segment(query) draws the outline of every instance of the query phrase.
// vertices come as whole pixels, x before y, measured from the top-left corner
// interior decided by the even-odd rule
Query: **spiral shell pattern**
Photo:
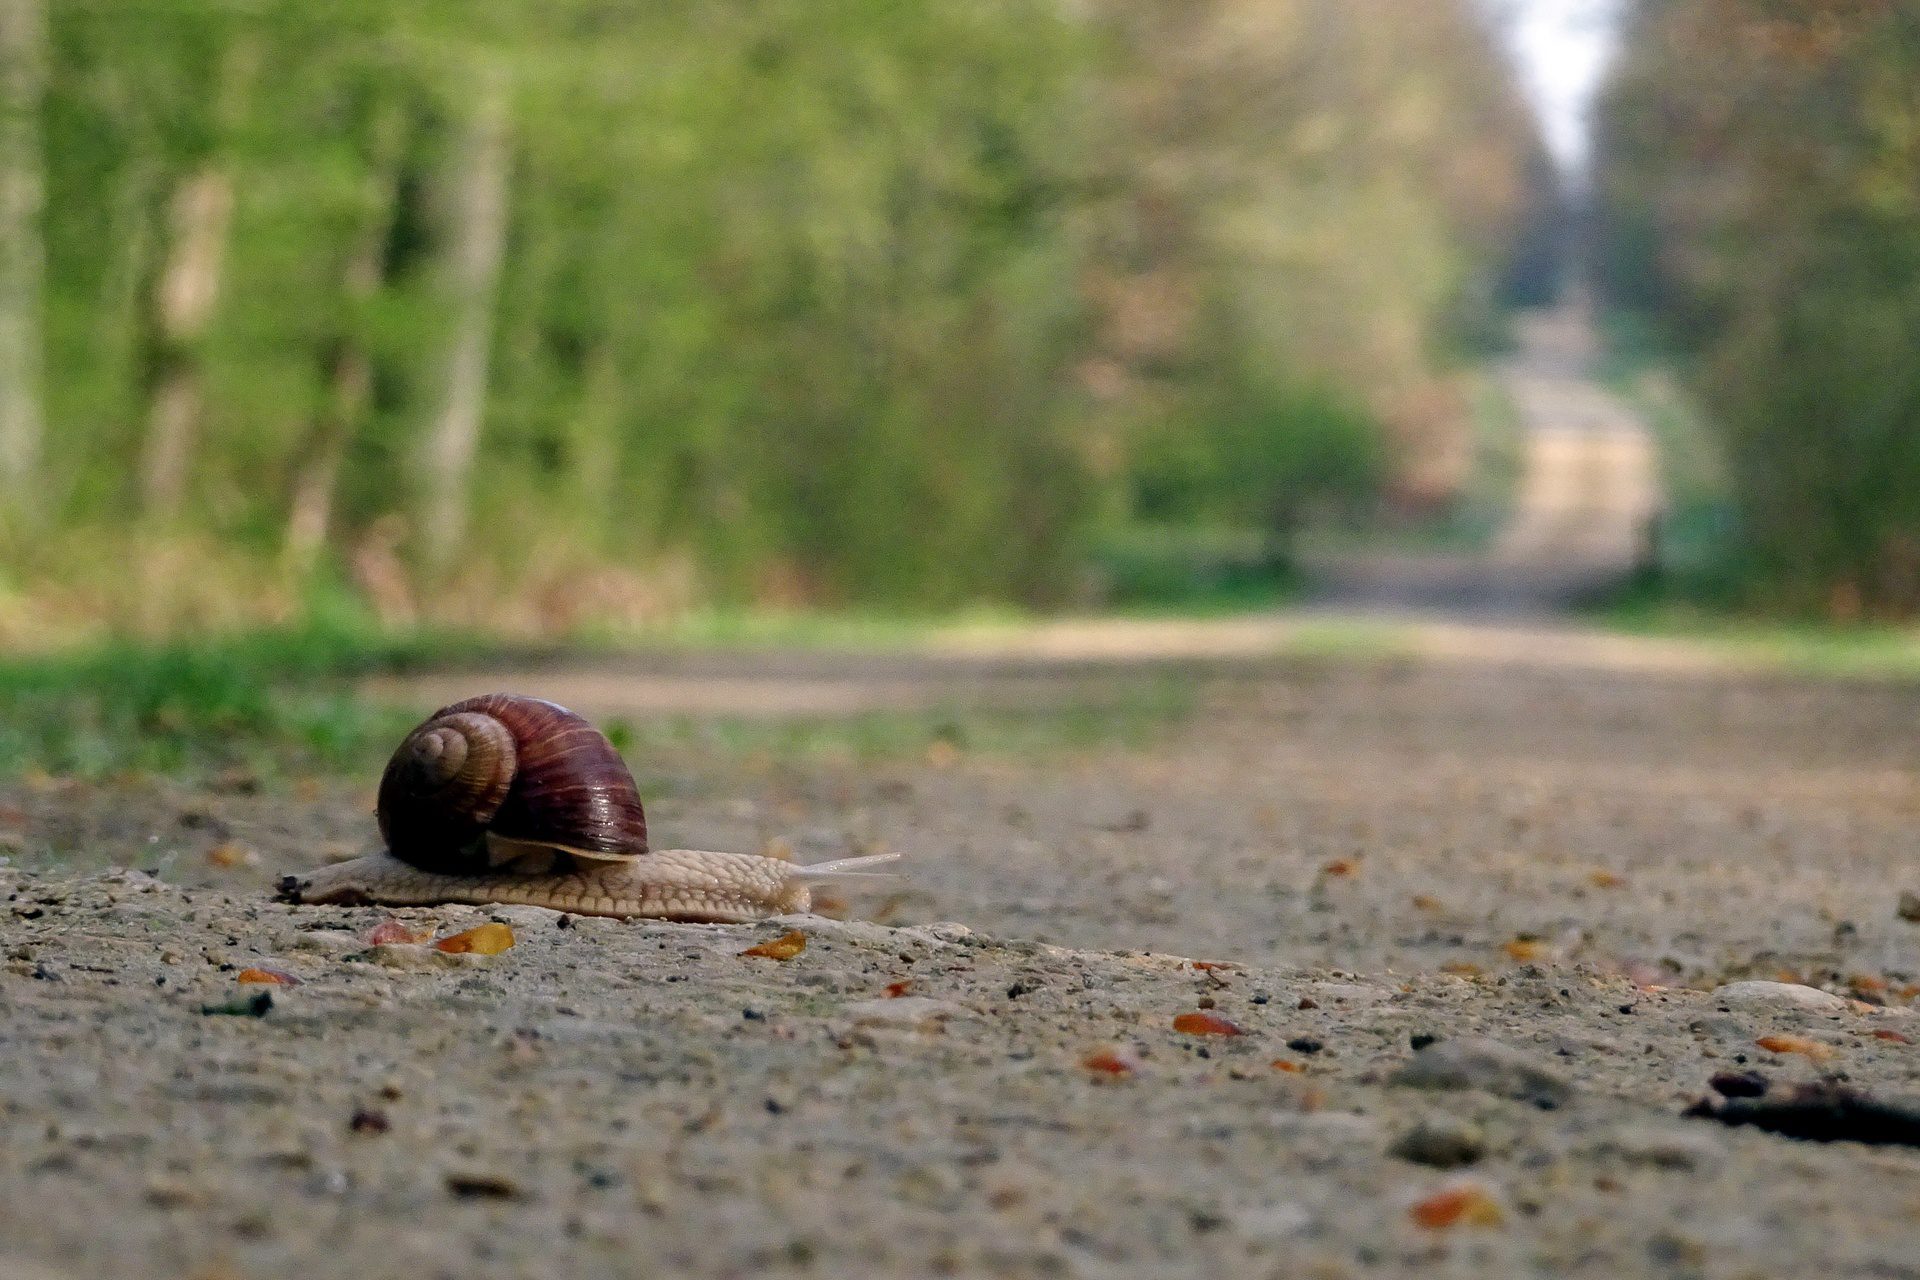
[[[644,855],[648,850],[644,812],[631,773],[606,738],[587,721],[555,703],[513,695],[489,694],[445,707],[409,734],[389,764],[381,782],[377,815],[382,835],[394,856],[425,870],[458,874],[488,866],[488,836],[559,850],[597,860],[619,860]]]

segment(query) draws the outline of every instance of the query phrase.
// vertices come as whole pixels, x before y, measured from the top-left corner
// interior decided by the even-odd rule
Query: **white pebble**
[[[1711,997],[1719,1004],[1729,1009],[1772,1010],[1791,1008],[1817,1013],[1839,1013],[1849,1009],[1849,1002],[1841,997],[1806,985],[1768,981],[1741,981],[1717,987]]]

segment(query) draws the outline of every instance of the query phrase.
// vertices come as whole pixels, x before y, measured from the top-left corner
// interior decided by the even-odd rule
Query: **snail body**
[[[537,905],[579,914],[715,922],[741,922],[809,910],[812,883],[871,874],[863,869],[898,857],[890,853],[803,866],[759,855],[649,848],[644,810],[632,775],[610,742],[585,719],[551,702],[509,694],[489,694],[452,704],[430,717],[404,739],[382,776],[376,813],[384,850],[281,881],[280,897],[294,903],[375,903],[398,906],[448,903]]]

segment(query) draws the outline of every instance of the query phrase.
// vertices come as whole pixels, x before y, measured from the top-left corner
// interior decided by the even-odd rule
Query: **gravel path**
[[[1507,519],[1487,548],[1478,554],[1349,554],[1324,558],[1312,564],[1325,600],[1350,607],[1433,608],[1507,614],[1547,613],[1612,589],[1647,564],[1650,536],[1663,503],[1655,438],[1636,410],[1596,379],[1600,344],[1587,306],[1572,302],[1557,308],[1521,314],[1515,325],[1516,349],[1493,370],[1520,424],[1520,472]]]
[[[369,831],[362,790],[321,784],[295,795],[213,795],[134,781],[99,788],[46,782],[0,794],[0,826],[19,863],[0,878],[0,1277],[800,1275],[1835,1276],[1920,1276],[1920,1150],[1801,1142],[1678,1116],[1718,1072],[1760,1070],[1781,1083],[1834,1074],[1878,1095],[1920,1094],[1920,926],[1897,918],[1920,797],[1912,733],[1920,692],[1876,686],[1398,661],[1281,663],[1194,676],[1197,714],[1151,749],[1015,759],[951,751],[885,765],[712,756],[638,761],[657,833],[673,843],[754,849],[778,836],[806,858],[886,845],[910,855],[907,879],[844,905],[862,924],[811,918],[734,929],[571,920],[538,910],[397,912],[440,936],[499,916],[518,944],[490,958],[366,941],[384,911],[280,907],[264,891],[281,870],[356,850]],[[810,937],[786,962],[737,954],[791,928]],[[1720,991],[1730,981],[1785,978],[1840,992]],[[1180,1014],[1230,1018],[1243,1036],[1183,1035]],[[54,855],[161,872],[53,873]],[[284,970],[300,987],[239,987],[244,967]]]

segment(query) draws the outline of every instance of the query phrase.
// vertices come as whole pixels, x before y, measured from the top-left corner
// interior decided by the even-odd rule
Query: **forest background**
[[[16,644],[291,623],[320,610],[537,635],[647,625],[696,607],[1044,605],[1111,599],[1127,545],[1168,530],[1250,532],[1274,555],[1309,516],[1449,499],[1474,406],[1463,363],[1493,339],[1516,235],[1554,199],[1550,172],[1491,31],[1462,4],[1352,5],[1335,0],[887,3],[876,0],[448,5],[260,0],[53,0],[6,6],[0,340],[0,462],[6,481],[0,638]]]
[[[1651,328],[1668,360],[1680,369],[1714,455],[1716,601],[1845,622],[1911,618],[1920,608],[1920,4],[1910,0],[1639,0],[1625,10],[1622,55],[1599,111],[1594,273],[1616,318]]]
[[[1679,514],[1709,526],[1730,602],[1856,618],[1920,608],[1920,5],[1640,0],[1622,13],[1622,57],[1599,112],[1591,199],[1575,209],[1541,146],[1488,12],[1463,0],[1414,5],[1317,0],[988,0],[964,6],[832,0],[301,4],[277,0],[10,0],[0,14],[0,635],[11,648],[299,624],[317,617],[539,636],[632,631],[708,607],[937,609],[1118,603],[1154,587],[1154,549],[1214,545],[1280,567],[1303,526],[1441,521],[1468,495],[1488,407],[1474,368],[1500,346],[1509,309],[1553,297],[1562,265],[1583,256],[1620,333],[1631,320],[1677,362],[1713,454],[1705,493]]]

